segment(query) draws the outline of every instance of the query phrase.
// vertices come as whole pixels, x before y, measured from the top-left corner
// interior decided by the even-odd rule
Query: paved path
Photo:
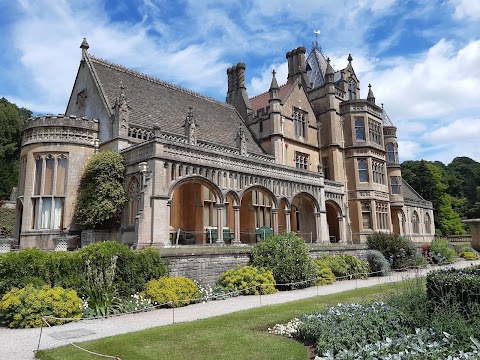
[[[254,296],[243,296],[216,301],[195,304],[173,310],[169,309],[160,309],[152,311],[113,317],[106,319],[84,320],[50,328],[44,328],[41,336],[40,349],[59,347],[68,344],[56,334],[58,333],[74,342],[82,342],[159,326],[172,324],[174,318],[175,322],[186,322],[226,314],[257,307],[283,303],[321,295],[325,295],[381,284],[399,281],[419,275],[425,275],[431,268],[424,270],[414,270],[403,272],[395,272],[386,277],[371,278],[364,280],[357,280],[339,281],[327,286],[312,287],[305,289],[275,293],[270,295]],[[40,329],[16,329],[0,328],[0,360],[29,360],[34,359],[34,352],[37,348],[40,336]],[[469,266],[472,262],[460,261],[449,267],[461,268]],[[477,260],[474,264],[480,264]]]

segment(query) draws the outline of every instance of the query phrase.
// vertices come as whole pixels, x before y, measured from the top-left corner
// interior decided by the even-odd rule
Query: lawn
[[[382,297],[386,292],[398,289],[401,284],[396,283],[353,290],[341,293],[311,298],[279,305],[262,307],[207,319],[155,328],[83,343],[82,347],[98,353],[112,355],[119,355],[122,360],[201,359],[306,359],[308,350],[301,344],[291,339],[267,333],[266,329],[278,323],[284,323],[299,315],[316,311],[326,306],[341,303],[355,302]],[[91,359],[100,359],[94,355],[90,355],[71,346],[67,346],[55,349],[37,352],[37,358],[46,360]]]

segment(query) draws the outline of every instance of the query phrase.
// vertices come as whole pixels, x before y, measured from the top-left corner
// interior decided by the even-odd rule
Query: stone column
[[[157,197],[152,199],[152,208],[151,245],[155,246],[166,247],[170,246],[169,239],[170,213],[170,201],[166,198],[161,198]],[[139,233],[139,238],[141,235]]]
[[[242,243],[241,242],[240,233],[240,210],[241,206],[239,205],[235,205],[233,206],[234,212],[234,239],[233,243],[238,244]]]
[[[286,209],[285,211],[286,221],[285,226],[285,230],[288,234],[289,233],[291,232],[291,219],[290,217],[291,211],[290,209]]]
[[[315,243],[321,243],[321,227],[320,212],[314,212],[315,221],[316,231],[316,238]]]
[[[272,209],[273,227],[273,232],[274,234],[278,234],[278,210],[276,209]]]
[[[217,239],[216,244],[220,245],[224,245],[223,234],[223,216],[224,204],[218,204],[216,205],[217,211],[217,229],[218,235]]]

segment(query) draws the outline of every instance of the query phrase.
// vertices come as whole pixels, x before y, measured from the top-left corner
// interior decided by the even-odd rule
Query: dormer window
[[[357,85],[355,81],[351,78],[349,79],[348,88],[349,100],[354,100],[357,98],[356,95]]]

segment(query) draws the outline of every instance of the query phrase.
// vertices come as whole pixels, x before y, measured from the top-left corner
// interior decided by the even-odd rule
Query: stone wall
[[[250,262],[251,247],[238,249],[222,249],[218,250],[194,249],[190,251],[184,250],[172,252],[163,252],[162,257],[167,264],[170,276],[182,276],[197,280],[203,284],[214,285],[222,273],[237,266],[241,267],[246,265]],[[367,247],[363,245],[350,245],[345,247],[331,246],[327,246],[319,248],[312,248],[311,253],[312,257],[317,258],[323,253],[328,252],[332,254],[349,254],[365,260]]]

